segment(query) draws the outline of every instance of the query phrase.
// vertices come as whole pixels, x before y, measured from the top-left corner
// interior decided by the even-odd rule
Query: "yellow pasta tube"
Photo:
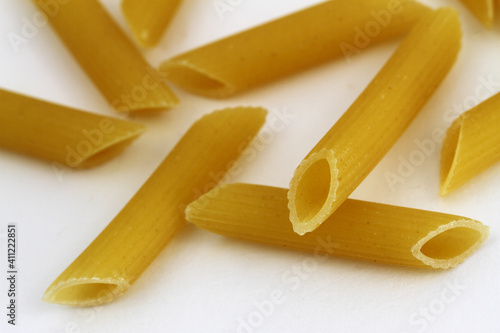
[[[212,190],[186,207],[186,219],[199,227],[218,234],[268,244],[296,249],[314,251],[314,257],[322,261],[326,255],[335,255],[377,262],[407,266],[445,269],[456,266],[472,254],[487,238],[489,231],[488,227],[479,222],[459,216],[348,199],[316,230],[301,237],[292,231],[288,215],[286,189],[246,184],[231,184]]]
[[[441,178],[440,195],[443,196],[456,189],[492,165],[500,160],[500,93],[492,97],[465,113],[455,120],[448,130],[443,143],[441,165]]]
[[[126,291],[148,266],[184,224],[184,207],[199,195],[214,187],[219,180],[219,174],[224,174],[264,123],[266,113],[265,109],[240,107],[218,111],[203,117],[193,125],[142,187],[115,218],[87,248],[49,287],[44,296],[45,301],[71,305],[90,306],[110,302],[117,296]]]
[[[142,47],[152,47],[156,45],[173,17],[181,1],[182,0],[123,0],[122,5],[122,10],[127,22],[130,27],[135,38]]]
[[[494,11],[495,7],[494,0],[460,0],[470,11],[476,18],[488,28],[492,29],[494,18]]]
[[[296,232],[301,235],[315,229],[339,207],[377,164],[402,134],[445,77],[455,62],[461,43],[461,31],[459,17],[454,9],[445,8],[429,14],[417,24],[377,75],[358,98],[339,120],[310,152],[297,168],[290,183],[289,199],[290,219]]]
[[[104,162],[120,152],[137,137],[144,132],[145,128],[140,124],[90,113],[46,102],[15,93],[0,89],[0,146],[8,149],[42,158],[67,167],[89,167]]]
[[[430,9],[419,3],[409,0],[394,1],[390,0],[336,0],[325,2],[201,47],[169,59],[161,64],[160,71],[166,78],[182,88],[194,93],[217,98],[226,97],[326,61],[344,56],[349,59],[353,54],[360,53],[362,49],[390,38],[407,32],[423,14],[429,13]]]
[[[115,110],[122,112],[128,112],[158,110],[174,107],[178,102],[177,98],[155,70],[145,61],[140,53],[107,13],[97,0],[72,0],[57,4],[33,0],[47,16],[51,24],[63,42],[89,77]]]

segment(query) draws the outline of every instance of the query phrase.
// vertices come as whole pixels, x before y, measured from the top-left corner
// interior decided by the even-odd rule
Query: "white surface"
[[[18,324],[15,329],[6,324],[6,278],[0,279],[0,332],[237,332],[241,320],[257,320],[250,331],[259,332],[499,332],[500,284],[500,248],[498,236],[500,225],[500,165],[496,165],[449,197],[438,198],[439,142],[434,151],[401,183],[391,190],[385,178],[386,172],[397,173],[401,158],[406,159],[418,148],[414,141],[429,139],[434,129],[447,129],[454,106],[485,99],[494,92],[484,93],[476,100],[476,89],[489,75],[495,83],[494,91],[500,90],[500,31],[498,22],[493,31],[487,31],[455,0],[426,0],[434,5],[452,5],[460,11],[465,35],[463,50],[455,67],[432,99],[389,153],[351,197],[362,199],[464,215],[482,221],[491,227],[491,236],[478,252],[457,268],[445,271],[417,270],[336,258],[311,268],[303,266],[310,254],[242,242],[211,234],[187,225],[128,292],[110,305],[82,309],[43,303],[41,297],[46,288],[96,236],[127,202],[152,172],[194,120],[215,109],[238,105],[261,105],[275,112],[288,112],[295,117],[279,131],[254,160],[245,161],[246,169],[232,180],[286,187],[295,167],[315,143],[351,104],[395,49],[398,41],[365,50],[350,63],[341,59],[227,100],[217,101],[197,97],[173,87],[183,103],[176,109],[154,117],[134,119],[148,126],[148,131],[120,156],[99,168],[65,174],[59,180],[49,163],[0,150],[0,238],[8,223],[17,223],[19,249]],[[36,11],[30,1],[0,0],[0,87],[101,114],[117,116],[62,45],[50,27],[43,27],[15,54],[6,36],[10,32],[20,33],[24,18],[30,19]],[[163,59],[196,46],[317,2],[308,0],[268,1],[233,1],[235,8],[220,19],[211,0],[186,0],[160,46],[144,53],[155,67]],[[258,315],[258,303],[269,301],[277,290],[284,293],[280,303],[275,305],[271,315]],[[117,0],[103,2],[128,34]],[[0,239],[0,278],[6,272],[5,239]]]

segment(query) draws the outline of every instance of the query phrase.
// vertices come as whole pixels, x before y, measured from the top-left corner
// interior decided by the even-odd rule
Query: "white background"
[[[194,96],[174,87],[181,100],[180,107],[153,117],[135,117],[135,121],[145,124],[149,130],[120,156],[99,168],[65,173],[60,180],[48,162],[0,150],[0,268],[0,332],[236,332],[241,322],[253,323],[246,332],[500,332],[500,261],[498,231],[500,227],[500,165],[496,165],[447,198],[438,197],[439,152],[441,143],[400,183],[391,188],[385,178],[387,172],[398,173],[398,165],[419,149],[415,141],[430,139],[433,129],[447,129],[454,107],[463,110],[493,94],[481,88],[481,80],[493,80],[495,92],[500,90],[500,23],[490,32],[473,18],[457,0],[426,0],[432,6],[449,5],[458,9],[463,20],[464,36],[463,49],[455,66],[440,88],[406,132],[377,167],[353,194],[354,198],[463,215],[482,221],[491,227],[491,237],[471,258],[454,270],[434,271],[395,267],[333,257],[304,273],[296,273],[311,254],[285,250],[224,238],[187,225],[160,255],[128,292],[109,305],[83,309],[44,303],[41,298],[46,288],[98,234],[135,193],[192,123],[202,115],[216,109],[238,105],[261,105],[275,112],[289,112],[295,118],[275,135],[255,159],[246,161],[244,172],[231,180],[286,187],[295,168],[306,154],[356,98],[396,48],[398,40],[364,50],[350,62],[340,59],[230,99],[218,101]],[[118,116],[99,93],[49,27],[44,27],[15,53],[6,36],[10,32],[20,34],[24,18],[31,20],[36,10],[30,1],[0,0],[0,87],[105,115]],[[260,0],[233,1],[235,9],[220,18],[211,0],[185,0],[169,30],[156,48],[143,53],[155,67],[164,59],[191,48],[308,6],[319,1],[305,0],[272,1]],[[5,232],[9,222],[18,225],[18,326],[13,328],[6,324],[7,301]],[[277,289],[284,293],[284,299],[266,316],[258,313],[258,304],[266,303]],[[108,0],[103,3],[130,37],[117,0]]]

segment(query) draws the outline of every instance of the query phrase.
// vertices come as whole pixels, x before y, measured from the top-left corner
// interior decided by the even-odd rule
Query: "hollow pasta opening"
[[[449,229],[433,237],[424,244],[420,250],[426,256],[434,259],[447,260],[461,255],[477,243],[481,236],[480,232],[476,230],[464,227],[459,227],[457,228]]]
[[[192,92],[213,97],[222,97],[229,94],[232,90],[226,83],[188,64],[168,62],[161,66],[162,73],[166,78],[167,80],[171,81],[182,88]]]
[[[44,296],[44,301],[60,304],[82,306],[93,306],[111,302],[119,295],[123,293],[130,286],[124,281],[114,281],[107,282],[97,279],[80,279],[76,280],[65,281],[48,289]]]
[[[290,189],[288,197],[289,201],[290,215],[295,232],[302,235],[313,230],[321,224],[329,215],[329,209],[336,197],[336,191],[338,184],[337,175],[336,160],[331,151],[322,150],[318,153],[313,154],[300,164],[290,184]]]
[[[448,268],[453,267],[464,261],[468,257],[485,241],[489,233],[489,228],[481,223],[473,220],[465,220],[455,221],[441,226],[424,237],[415,244],[411,250],[413,255],[424,263],[434,268]]]

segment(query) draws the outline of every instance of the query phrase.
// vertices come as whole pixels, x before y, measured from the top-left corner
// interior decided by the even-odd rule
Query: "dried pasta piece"
[[[494,20],[494,16],[495,6],[494,0],[460,0],[471,12],[476,18],[488,28],[491,29],[493,25]]]
[[[144,47],[152,47],[157,44],[174,15],[181,1],[182,0],[123,0],[122,5],[122,10],[127,22],[130,27],[135,38],[140,45]]]
[[[486,169],[500,160],[500,92],[457,118],[450,127],[443,142],[441,165],[441,178],[440,195],[443,196],[456,189]]]
[[[349,57],[367,47],[407,32],[425,14],[429,13],[430,8],[411,0],[336,0],[328,1],[217,41],[169,59],[161,64],[160,71],[166,78],[180,87],[196,94],[218,98],[226,97],[304,69],[342,56]]]
[[[224,174],[256,134],[265,121],[266,110],[259,108],[241,107],[217,111],[203,117],[192,126],[157,169],[116,217],[82,253],[51,285],[46,291],[43,300],[50,302],[72,305],[91,306],[112,301],[119,295],[125,292],[150,264],[184,224],[184,208],[188,203],[215,186],[220,174]]]
[[[45,2],[33,0],[47,16],[51,24],[61,39],[85,72],[116,111],[122,112],[130,112],[168,109],[178,104],[178,99],[155,70],[146,62],[140,53],[104,9],[97,0],[75,0],[67,1],[56,6],[51,6]]]
[[[289,200],[290,218],[295,232],[302,235],[315,229],[333,213],[349,196],[390,149],[432,95],[454,64],[461,46],[461,28],[457,12],[450,8],[442,8],[428,15],[417,24],[377,75],[347,111],[310,152],[297,168],[290,183]]]
[[[456,266],[476,251],[489,235],[489,228],[478,221],[458,216],[434,212],[348,199],[316,230],[303,236],[297,235],[292,229],[288,216],[286,189],[246,184],[232,184],[211,190],[186,207],[186,219],[199,227],[218,234],[277,246],[303,250],[314,251],[316,258],[323,258],[324,254],[335,255],[396,265],[445,269]]]
[[[46,102],[19,94],[0,89],[0,146],[15,151],[35,156],[68,167],[90,167],[105,162],[120,152],[145,131],[145,126],[132,122],[90,113]]]

